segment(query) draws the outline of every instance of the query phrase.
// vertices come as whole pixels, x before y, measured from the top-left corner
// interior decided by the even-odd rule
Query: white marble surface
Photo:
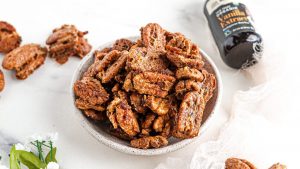
[[[224,89],[224,95],[221,107],[214,119],[215,123],[204,133],[199,138],[199,142],[194,143],[181,150],[161,156],[147,157],[127,155],[108,148],[97,141],[81,127],[72,110],[72,103],[70,97],[70,82],[73,72],[80,61],[77,57],[72,58],[64,65],[57,64],[54,60],[47,58],[46,63],[25,81],[16,80],[13,72],[4,70],[6,83],[5,89],[0,95],[0,140],[6,140],[9,144],[21,140],[34,133],[58,131],[59,135],[57,159],[64,168],[80,169],[117,168],[129,169],[152,168],[169,157],[188,156],[192,154],[195,147],[200,142],[214,139],[222,125],[227,119],[227,113],[231,102],[232,94],[237,90],[243,90],[251,87],[251,82],[243,72],[238,72],[227,67],[223,64],[215,48],[206,22],[202,13],[203,1],[199,0],[175,0],[171,1],[163,0],[143,1],[139,0],[129,1],[118,1],[114,0],[100,1],[81,1],[77,0],[69,1],[52,0],[48,1],[37,1],[31,0],[23,1],[11,0],[1,2],[0,20],[6,20],[14,25],[23,38],[23,44],[31,42],[45,44],[45,41],[52,29],[65,23],[74,24],[81,30],[89,30],[87,37],[94,48],[108,41],[123,37],[132,36],[139,34],[139,28],[149,22],[156,22],[162,25],[166,30],[181,32],[194,41],[211,56],[220,70],[223,77]],[[289,42],[297,42],[292,32],[296,29],[295,17],[300,8],[290,3],[283,8],[281,1],[271,3],[266,0],[256,0],[249,3],[258,27],[271,46],[291,49],[294,45]],[[3,57],[1,54],[0,61]]]

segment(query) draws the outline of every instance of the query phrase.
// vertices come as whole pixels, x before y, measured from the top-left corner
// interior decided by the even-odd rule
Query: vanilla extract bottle
[[[204,7],[204,12],[209,24],[211,31],[216,43],[223,61],[229,66],[236,69],[243,69],[255,64],[259,61],[262,55],[263,49],[263,42],[262,38],[256,31],[253,25],[253,20],[248,10],[244,4],[230,0],[207,0]]]

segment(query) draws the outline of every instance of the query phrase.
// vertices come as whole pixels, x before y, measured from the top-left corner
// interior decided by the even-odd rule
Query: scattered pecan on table
[[[47,55],[47,49],[37,44],[27,44],[13,50],[5,55],[2,64],[3,68],[10,70],[15,70],[16,72],[16,77],[19,79],[25,79],[31,74],[39,67],[43,64]]]
[[[77,56],[81,58],[82,58],[88,53],[89,53],[92,47],[84,37],[88,32],[87,31],[83,32],[79,31],[74,25],[63,25],[59,28],[54,29],[52,33],[48,38],[46,41],[46,44],[49,45],[49,53],[50,57],[55,58],[55,59],[58,63],[63,64],[67,62],[69,57],[72,56]]]
[[[20,46],[22,40],[20,35],[17,33],[15,28],[10,24],[6,22],[2,21],[0,21],[0,52],[7,53]]]

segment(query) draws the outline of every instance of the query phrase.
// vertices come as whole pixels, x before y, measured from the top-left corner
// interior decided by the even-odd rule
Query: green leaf
[[[57,162],[56,157],[56,150],[57,150],[55,146],[52,150],[53,151],[49,151],[45,159],[46,164],[48,164],[50,162]]]
[[[19,163],[18,157],[19,155],[16,149],[15,150],[15,145],[11,148],[10,155],[10,169],[21,169],[21,167]]]
[[[21,150],[17,150],[19,154],[19,158],[20,162],[26,166],[30,169],[38,169],[45,168],[46,166],[46,164],[41,161],[38,157],[31,152],[29,152]]]

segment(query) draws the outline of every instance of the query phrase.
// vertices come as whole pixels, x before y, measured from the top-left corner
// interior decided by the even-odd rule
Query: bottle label
[[[244,4],[236,2],[232,0],[211,0],[206,4],[206,8],[208,13],[212,18],[214,20],[219,24],[215,25],[223,32],[225,37],[226,37],[234,33],[245,32],[245,31],[250,32],[255,32],[255,30],[253,26],[253,21],[251,16]]]

